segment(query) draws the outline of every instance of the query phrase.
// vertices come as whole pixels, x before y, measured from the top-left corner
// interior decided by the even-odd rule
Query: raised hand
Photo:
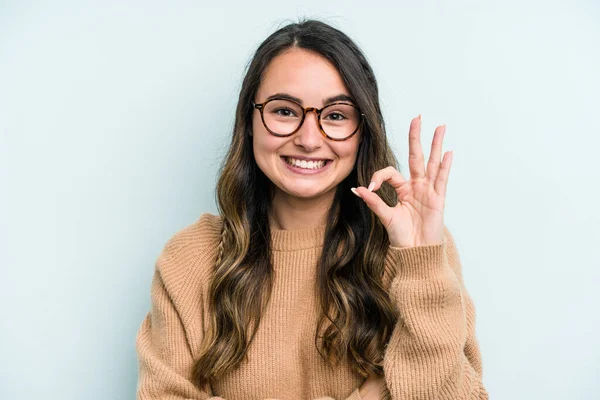
[[[425,170],[424,159],[420,141],[421,121],[421,115],[411,121],[409,132],[409,158],[410,180],[406,180],[401,173],[391,166],[379,170],[374,173],[368,188],[361,186],[351,189],[355,194],[363,199],[367,205],[379,218],[387,230],[391,246],[398,247],[408,247],[443,243],[444,231],[443,215],[447,183],[452,160],[452,152],[445,152],[441,161],[442,144],[445,131],[445,125],[437,127],[434,133],[429,161]],[[387,182],[393,186],[398,196],[398,204],[394,207],[390,207],[375,193],[381,186],[383,182]]]

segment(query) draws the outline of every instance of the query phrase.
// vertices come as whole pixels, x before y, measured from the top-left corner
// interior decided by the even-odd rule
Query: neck
[[[269,217],[270,226],[275,229],[286,230],[290,230],[307,229],[326,224],[327,215],[335,194],[335,189],[318,197],[312,198],[299,198],[277,190],[272,202],[271,213]]]

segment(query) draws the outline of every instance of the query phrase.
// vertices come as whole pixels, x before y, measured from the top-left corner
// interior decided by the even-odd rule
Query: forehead
[[[336,67],[328,60],[319,54],[298,48],[294,48],[275,57],[268,65],[264,72],[257,94],[257,101],[262,101],[269,96],[278,93],[285,93],[301,99],[305,106],[313,106],[320,107],[326,98],[342,94],[350,95]]]

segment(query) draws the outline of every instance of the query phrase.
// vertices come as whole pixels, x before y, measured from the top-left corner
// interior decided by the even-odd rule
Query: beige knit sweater
[[[167,400],[200,399],[253,400],[276,399],[284,400],[345,399],[360,400],[359,388],[364,379],[345,363],[329,369],[315,348],[314,337],[319,310],[315,289],[317,260],[322,249],[325,226],[299,230],[271,230],[274,255],[274,284],[271,299],[265,311],[255,339],[249,348],[248,359],[238,368],[205,388],[198,388],[192,381],[192,371],[203,335],[211,321],[208,312],[208,291],[212,269],[216,260],[222,222],[220,217],[205,212],[197,221],[178,232],[168,241],[157,261],[151,288],[152,307],[137,333],[136,348],[139,360],[138,400],[153,399]],[[452,237],[445,227],[445,238],[442,244],[404,248],[389,247],[385,263],[384,286],[401,315],[387,345],[384,358],[385,381],[392,399],[487,399],[488,395],[482,383],[482,366],[480,353],[475,335],[475,313],[472,301],[462,282],[460,260]]]

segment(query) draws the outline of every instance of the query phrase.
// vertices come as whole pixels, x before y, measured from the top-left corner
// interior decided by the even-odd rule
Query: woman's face
[[[316,113],[308,112],[300,129],[289,137],[277,137],[267,131],[261,119],[260,111],[256,109],[253,113],[252,127],[253,133],[253,150],[255,159],[262,172],[274,183],[277,192],[275,196],[286,195],[296,198],[314,199],[323,196],[328,197],[333,195],[335,187],[348,176],[354,166],[361,137],[361,131],[345,141],[333,141],[323,136],[319,128]],[[326,99],[342,95],[350,96],[337,69],[326,59],[320,55],[296,47],[272,59],[264,72],[263,79],[256,94],[255,103],[261,103],[271,96],[278,94],[283,94],[300,99],[303,107],[321,108],[331,102],[325,103]],[[305,159],[328,160],[324,167],[315,169],[293,167],[287,163],[294,161],[289,159]],[[319,167],[319,163],[313,163],[312,167]]]

